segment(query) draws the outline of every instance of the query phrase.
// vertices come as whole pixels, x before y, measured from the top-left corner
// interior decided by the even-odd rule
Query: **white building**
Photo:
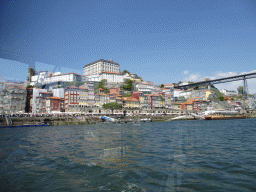
[[[100,60],[93,62],[84,66],[83,68],[84,72],[84,76],[96,74],[100,74],[104,72],[111,72],[120,73],[120,68],[119,64],[114,62],[111,60],[108,61],[103,59],[100,59]]]
[[[123,75],[121,73],[113,72],[104,72],[100,74],[94,74],[86,76],[86,77],[88,81],[99,82],[104,79],[108,81],[106,82],[117,83],[123,83],[124,81]]]
[[[179,97],[183,97],[182,96],[186,99],[189,99],[191,96],[191,91],[183,91],[179,93]]]
[[[31,77],[31,81],[30,85],[35,85],[37,83],[43,84],[45,83],[45,79],[50,76],[53,75],[53,72],[47,71],[40,71],[38,74]]]
[[[72,72],[70,73],[61,74],[60,72],[53,73],[51,72],[39,72],[39,74],[34,76],[32,76],[30,85],[36,85],[37,83],[42,84],[48,84],[60,82],[72,82],[81,81],[85,81],[87,80],[86,77],[83,76]]]
[[[108,81],[106,82],[111,82],[120,83],[124,82],[124,79],[122,74],[117,72],[104,72],[100,74],[100,80],[105,79]]]
[[[153,83],[143,81],[143,82],[137,84],[136,87],[137,91],[142,92],[148,94],[154,93],[156,89],[156,88]]]
[[[183,91],[179,89],[174,89],[174,98],[179,98],[180,97],[180,93]]]
[[[64,97],[64,88],[58,88],[56,89],[52,89],[52,92],[54,97],[58,97],[63,99]]]
[[[84,74],[83,74],[87,79],[87,81],[99,82],[104,79],[111,83],[122,83],[126,80],[131,79],[137,80],[135,79],[140,78],[135,74],[130,73],[122,74],[120,72],[120,66],[119,64],[112,61],[112,60],[109,61],[102,59],[99,60],[84,66],[83,68],[84,70]]]
[[[232,91],[224,89],[223,88],[220,92],[224,94],[226,96],[234,96],[238,94],[236,91]]]
[[[32,103],[32,114],[36,113],[37,111],[36,112],[37,106],[37,98],[41,92],[48,92],[46,91],[48,90],[44,89],[33,88],[33,92]]]
[[[92,75],[88,75],[85,77],[89,80],[88,81],[92,82],[90,81],[95,82],[100,82],[101,80],[101,75],[99,74],[90,74]]]
[[[120,72],[120,68],[119,64],[112,61],[112,60],[109,61],[102,59],[99,60],[84,66],[84,76],[88,78],[87,81],[99,82],[103,79],[106,79],[108,83],[109,82],[122,83],[124,80],[123,76]]]

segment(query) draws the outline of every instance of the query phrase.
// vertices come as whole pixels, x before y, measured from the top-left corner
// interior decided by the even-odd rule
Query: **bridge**
[[[211,80],[200,81],[195,83],[191,83],[186,85],[180,85],[176,86],[176,88],[181,89],[186,89],[184,90],[191,88],[197,89],[198,88],[201,86],[205,86],[215,84],[225,83],[235,81],[243,80],[244,82],[244,96],[247,97],[248,88],[247,87],[247,83],[246,79],[256,78],[256,71],[255,73],[251,73],[240,75],[228,77],[222,78]]]

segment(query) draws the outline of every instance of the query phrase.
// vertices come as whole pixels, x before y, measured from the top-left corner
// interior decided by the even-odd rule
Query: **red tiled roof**
[[[117,74],[122,74],[117,72],[111,72],[105,71],[100,74],[104,73]]]
[[[173,84],[171,83],[167,84],[163,86],[173,86]]]
[[[138,99],[131,97],[123,97],[123,100],[126,101],[140,101]]]
[[[96,94],[94,95],[98,95],[101,96],[99,95],[105,96],[109,94],[100,93],[102,94]]]
[[[87,88],[83,86],[78,87],[81,89],[83,89],[87,90]]]
[[[61,99],[58,97],[54,96],[52,97],[48,97],[45,99]]]

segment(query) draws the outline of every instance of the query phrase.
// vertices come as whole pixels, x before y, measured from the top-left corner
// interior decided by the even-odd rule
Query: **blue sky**
[[[171,0],[123,1],[119,0],[69,1],[62,0],[58,1],[27,1],[1,1],[0,24],[0,76],[12,79],[26,79],[28,63],[35,63],[36,70],[53,70],[56,64],[61,72],[69,72],[73,71],[82,74],[83,66],[99,59],[111,59],[120,64],[121,71],[125,69],[141,76],[146,80],[152,81],[157,84],[184,81],[196,81],[206,77],[215,78],[250,72],[256,69],[256,56],[255,52],[256,40],[256,0],[250,0]],[[243,83],[241,81],[217,85],[219,89],[225,88],[235,90]],[[249,89],[251,93],[256,93],[256,80],[248,80]]]

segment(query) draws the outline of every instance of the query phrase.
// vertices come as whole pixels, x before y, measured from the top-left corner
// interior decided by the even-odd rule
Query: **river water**
[[[8,128],[0,129],[1,191],[112,191],[207,191],[256,191],[256,119],[239,119],[241,120],[199,121],[152,122],[137,124],[107,124],[40,127],[14,128]]]

